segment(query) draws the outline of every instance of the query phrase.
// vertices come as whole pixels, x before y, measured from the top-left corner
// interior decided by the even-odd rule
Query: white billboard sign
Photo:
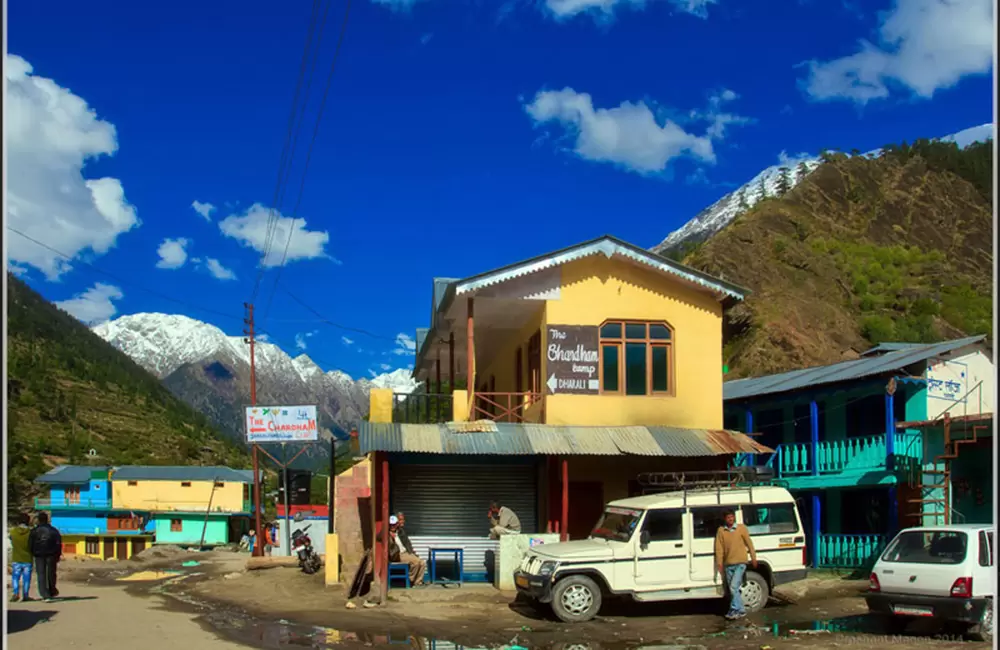
[[[246,431],[248,443],[303,442],[312,442],[318,439],[317,409],[314,404],[304,406],[256,406],[246,407]]]

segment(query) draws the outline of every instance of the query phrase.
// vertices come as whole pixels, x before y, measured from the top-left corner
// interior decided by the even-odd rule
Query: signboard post
[[[304,448],[288,462],[285,445],[290,442],[302,443],[317,442],[319,435],[316,405],[300,405],[298,406],[250,406],[245,408],[245,415],[247,442],[254,445],[265,443],[280,443],[283,458],[280,462],[271,457],[282,470],[284,486],[285,534],[286,547],[290,556],[292,554],[290,526],[291,521],[288,492],[288,466],[303,452]],[[258,541],[263,545],[263,539]]]
[[[600,389],[599,366],[599,335],[597,326],[547,325],[547,367],[549,374],[546,384],[549,394],[567,394],[590,395],[598,394]]]

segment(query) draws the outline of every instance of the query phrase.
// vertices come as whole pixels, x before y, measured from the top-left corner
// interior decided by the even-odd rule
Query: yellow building
[[[430,328],[418,331],[414,376],[425,388],[413,396],[373,390],[369,421],[358,423],[357,452],[375,454],[376,526],[388,509],[405,511],[409,533],[418,549],[447,543],[467,549],[466,573],[475,578],[488,563],[486,507],[495,500],[518,512],[523,532],[559,531],[563,537],[586,537],[607,501],[643,491],[643,473],[723,469],[738,456],[764,450],[742,433],[723,431],[723,324],[725,309],[744,298],[745,289],[607,236],[464,279],[434,279]]]

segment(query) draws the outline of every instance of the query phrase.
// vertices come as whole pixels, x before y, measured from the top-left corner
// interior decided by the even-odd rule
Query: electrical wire
[[[291,161],[289,153],[298,113],[298,103],[303,81],[306,74],[313,35],[315,30],[320,0],[313,0],[306,40],[300,64],[299,73],[291,105],[285,139],[279,161],[279,168],[272,202],[265,231],[265,238],[259,269],[249,303],[253,303],[258,293],[265,269],[264,262],[269,254],[278,220],[278,212],[276,204],[284,181],[291,166]]]
[[[273,285],[260,322],[266,320],[277,286],[279,279],[287,258],[294,232],[293,226],[301,204],[308,172],[323,115],[342,48],[350,15],[351,0],[346,0],[344,16],[341,24],[341,28],[328,73],[325,86],[316,118],[311,139],[302,172],[298,193],[295,204],[290,215],[290,226],[281,261],[277,268]]]
[[[164,300],[192,309],[242,322],[242,317],[186,301],[149,288],[100,268],[93,264],[73,257],[26,234],[13,227],[8,225],[6,229],[39,246],[76,264],[83,264],[98,273],[111,278],[124,285],[139,289]]]
[[[337,323],[329,319],[294,294],[282,284],[279,284],[283,291],[308,311],[314,314],[319,321],[337,329],[364,335],[374,339],[391,341],[395,342],[398,337],[379,334],[364,329],[352,327]]]

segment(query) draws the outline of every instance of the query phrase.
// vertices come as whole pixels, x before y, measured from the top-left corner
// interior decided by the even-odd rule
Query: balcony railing
[[[451,394],[436,394],[416,393],[410,394],[394,393],[393,398],[393,405],[392,422],[426,424],[447,422],[453,420],[453,398]]]
[[[816,448],[816,458],[819,474],[833,474],[854,471],[882,470],[888,468],[888,458],[885,433],[871,436],[833,440],[820,441]],[[813,473],[813,443],[780,444],[767,464],[773,467],[778,476],[805,476]],[[919,435],[898,431],[894,436],[894,455],[898,457],[919,459],[921,454]]]
[[[109,508],[111,505],[107,499],[74,499],[58,498],[54,499],[50,498],[35,498],[34,505],[36,510],[40,510],[56,508],[79,508],[83,509],[94,508]]]
[[[885,538],[880,535],[821,534],[819,545],[819,562],[821,567],[842,568],[864,568],[872,566],[885,545]]]
[[[475,392],[469,420],[491,420],[497,422],[524,422],[526,411],[532,406],[542,401],[542,393],[524,392],[501,393],[497,392]]]

